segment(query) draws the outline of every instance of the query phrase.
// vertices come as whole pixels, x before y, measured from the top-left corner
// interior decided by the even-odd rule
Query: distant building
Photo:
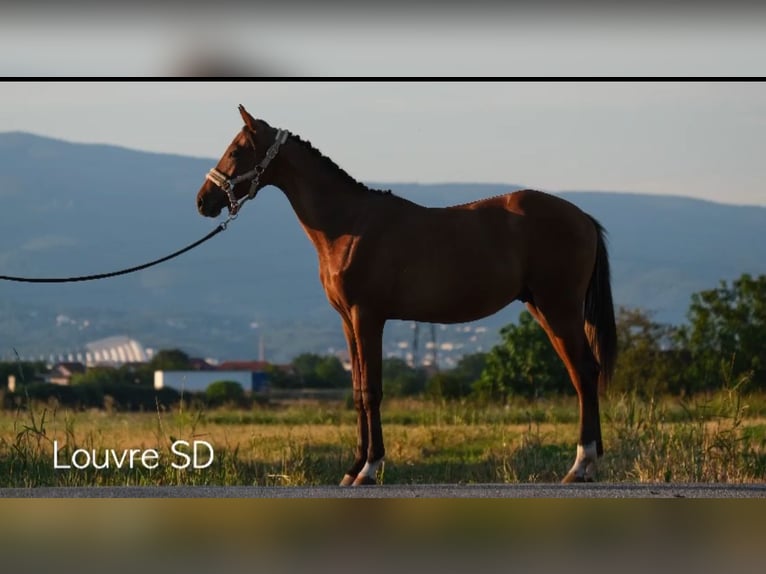
[[[85,344],[86,354],[86,366],[104,365],[119,366],[126,363],[146,363],[149,359],[148,354],[144,347],[137,340],[124,336],[112,336]]]
[[[217,365],[216,369],[223,371],[243,371],[260,372],[265,371],[270,367],[270,363],[263,361],[225,361]]]
[[[154,372],[154,387],[157,391],[162,388],[172,388],[180,392],[203,392],[213,383],[219,381],[232,381],[240,384],[246,393],[259,393],[268,389],[269,384],[268,373],[262,370],[258,371],[240,370],[215,370],[163,371],[159,370]]]
[[[73,376],[76,374],[84,374],[86,371],[86,366],[79,362],[62,362],[54,365],[49,373],[45,375],[45,381],[49,383],[61,385],[69,385]]]
[[[269,386],[269,376],[268,371],[271,365],[264,361],[226,361],[215,366],[203,361],[194,363],[191,370],[185,371],[154,371],[154,388],[158,390],[164,387],[174,388],[179,391],[199,392],[205,391],[210,384],[219,381],[232,381],[241,384],[246,393],[257,393],[266,391]]]
[[[217,366],[212,364],[205,359],[201,358],[189,358],[189,365],[191,370],[200,371],[208,371],[217,370]]]

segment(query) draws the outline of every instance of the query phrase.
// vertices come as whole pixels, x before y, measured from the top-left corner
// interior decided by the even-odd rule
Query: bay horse
[[[372,189],[360,183],[303,139],[255,118],[239,106],[244,125],[204,181],[197,195],[197,209],[203,216],[216,217],[227,207],[231,217],[264,186],[273,185],[285,194],[318,255],[319,276],[329,302],[340,314],[350,357],[357,422],[357,441],[354,461],[340,481],[343,486],[373,484],[385,454],[380,411],[382,395],[382,333],[387,319],[440,323],[458,323],[476,320],[498,311],[514,300],[521,300],[542,327],[566,367],[579,399],[579,436],[574,463],[562,482],[593,481],[597,458],[603,454],[598,394],[612,376],[616,357],[616,333],[605,232],[600,224],[573,204],[555,196],[529,189],[445,208],[428,208],[385,191]]]

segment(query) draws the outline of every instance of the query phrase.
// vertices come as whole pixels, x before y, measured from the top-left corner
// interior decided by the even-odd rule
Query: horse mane
[[[383,190],[372,188],[359,181],[354,178],[327,156],[323,154],[308,141],[303,139],[296,134],[291,133],[290,138],[294,141],[300,144],[314,156],[319,158],[322,162],[331,167],[341,174],[342,177],[362,190],[380,195],[394,195],[390,189]]]

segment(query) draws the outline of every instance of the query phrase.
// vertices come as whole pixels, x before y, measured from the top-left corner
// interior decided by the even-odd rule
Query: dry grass
[[[74,412],[38,405],[22,411],[0,413],[0,486],[115,484],[193,484],[292,485],[337,483],[352,458],[355,441],[355,415],[343,403],[306,403],[241,411],[221,409],[207,412],[179,409],[153,413],[128,413],[97,411]],[[577,431],[575,399],[567,398],[505,407],[409,400],[389,402],[383,414],[387,461],[382,481],[394,483],[446,483],[559,481],[573,460]],[[676,401],[646,402],[634,396],[613,397],[605,403],[603,422],[607,453],[601,465],[600,479],[610,481],[714,481],[745,482],[762,481],[766,472],[766,423],[761,408],[751,409],[746,398],[737,393],[689,403]],[[77,449],[157,449],[163,462],[155,469],[55,470],[52,457],[54,440],[65,455]],[[215,464],[200,470],[172,469],[170,445],[178,439],[207,441],[215,448]],[[752,404],[763,404],[756,396]]]

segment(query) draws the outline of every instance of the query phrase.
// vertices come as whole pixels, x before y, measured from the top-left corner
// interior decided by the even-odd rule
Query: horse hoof
[[[376,483],[374,478],[364,475],[359,475],[353,482],[353,486],[360,486],[375,485]]]
[[[345,474],[343,478],[340,483],[340,486],[352,486],[356,477],[348,474]]]
[[[561,481],[562,484],[577,483],[587,483],[594,482],[594,479],[591,477],[578,475],[570,471]]]

